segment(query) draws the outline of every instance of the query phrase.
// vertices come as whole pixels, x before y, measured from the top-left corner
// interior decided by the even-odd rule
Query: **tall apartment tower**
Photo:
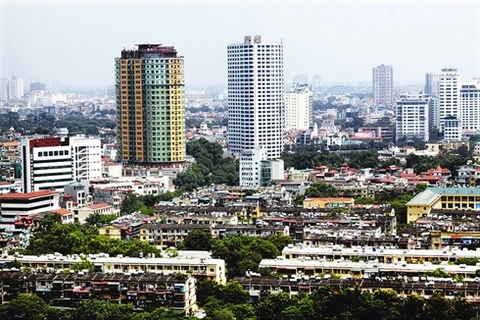
[[[268,158],[277,158],[281,156],[283,149],[284,117],[285,117],[284,96],[283,49],[283,44],[269,42],[262,36],[244,36],[244,43],[232,44],[227,47],[228,63],[228,105],[229,109],[228,126],[228,142],[229,150],[235,154],[239,154],[243,151],[260,148],[264,149]]]
[[[431,123],[429,119],[430,114],[429,109],[430,96],[419,92],[420,93],[399,96],[401,97],[396,103],[396,140],[398,141],[403,139],[407,140],[420,139],[427,142],[429,139],[429,124]]]
[[[480,79],[476,79],[469,83],[462,83],[460,91],[461,118],[462,130],[465,132],[472,133],[476,133],[480,132]]]
[[[373,68],[372,72],[372,76],[373,98],[375,103],[385,105],[390,105],[394,102],[393,99],[393,68],[389,65],[385,65],[381,65]]]
[[[444,132],[445,120],[448,116],[450,123],[454,117],[455,118],[460,121],[461,119],[460,90],[461,86],[460,81],[460,76],[456,69],[450,68],[444,68],[438,76],[438,86],[439,108],[440,127],[439,128],[440,132]]]
[[[312,88],[306,84],[294,84],[290,91],[285,94],[285,124],[286,130],[307,130],[313,121],[312,109],[313,105],[313,95]]]
[[[424,93],[430,95],[438,94],[438,85],[439,75],[437,74],[431,73],[427,73],[425,76],[425,80]]]
[[[117,158],[126,164],[148,166],[174,166],[185,162],[185,129],[184,106],[184,60],[182,56],[178,56],[174,47],[157,44],[141,44],[132,50],[125,49],[121,51],[121,56],[115,59],[116,81],[117,129]]]

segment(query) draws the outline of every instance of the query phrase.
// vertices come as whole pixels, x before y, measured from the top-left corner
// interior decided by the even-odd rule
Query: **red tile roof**
[[[107,203],[97,203],[99,204],[95,204],[87,206],[87,208],[95,210],[96,209],[98,209],[110,207],[111,206]]]
[[[64,208],[59,208],[61,209],[53,210],[51,212],[62,216],[70,214],[71,214],[73,213],[68,210]]]

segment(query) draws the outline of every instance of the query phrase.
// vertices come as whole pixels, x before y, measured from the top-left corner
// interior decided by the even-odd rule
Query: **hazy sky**
[[[2,12],[0,17],[1,63],[0,76],[21,75],[28,83],[29,79],[51,82],[55,78],[63,85],[108,85],[114,83],[114,57],[118,56],[122,48],[131,48],[138,43],[159,43],[175,46],[178,52],[185,57],[185,73],[187,85],[210,85],[226,83],[226,48],[228,44],[242,42],[245,34],[264,34],[269,41],[283,41],[286,85],[297,73],[320,74],[324,83],[358,83],[371,81],[371,67],[383,63],[393,65],[395,82],[399,84],[424,82],[424,73],[439,70],[444,67],[457,67],[463,79],[479,76],[479,1],[426,2],[401,1],[303,2],[216,2],[114,1],[105,2],[89,1],[44,1],[0,0]]]

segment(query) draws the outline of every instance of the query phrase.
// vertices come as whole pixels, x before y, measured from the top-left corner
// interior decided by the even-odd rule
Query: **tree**
[[[124,214],[130,214],[134,212],[138,212],[142,210],[143,209],[147,209],[147,208],[140,198],[133,194],[129,193],[125,196],[125,197],[121,204],[120,209],[121,213]]]
[[[90,227],[96,229],[100,227],[102,227],[109,224],[113,221],[117,219],[117,216],[114,214],[109,214],[103,215],[105,214],[93,213],[95,214],[91,214],[85,219],[85,223],[86,227]]]
[[[210,251],[212,247],[213,239],[211,233],[203,230],[193,230],[185,237],[183,241],[183,245],[184,249],[189,250]]]
[[[269,259],[276,258],[279,254],[277,247],[272,243],[259,237],[241,236],[236,235],[228,238],[217,240],[212,247],[212,256],[216,258],[224,259],[227,267],[227,273],[230,278],[236,276],[244,276],[246,271],[250,270],[258,273],[258,265],[262,259]]]
[[[268,238],[268,240],[276,246],[279,252],[280,252],[288,245],[293,243],[292,239],[290,236],[280,235],[276,234],[278,235],[274,235]]]
[[[132,304],[120,304],[108,303],[101,300],[93,299],[91,300],[82,300],[77,308],[73,313],[73,319],[82,320],[128,320],[132,318],[134,309]]]
[[[324,182],[316,182],[306,189],[305,194],[306,197],[337,197],[338,195],[338,190],[332,185],[328,184]]]
[[[367,205],[369,204],[373,204],[375,203],[375,199],[374,198],[366,197],[361,197],[356,199],[355,200],[355,204],[363,204]]]
[[[63,311],[54,312],[41,298],[34,294],[19,294],[16,298],[12,299],[9,304],[3,305],[0,306],[0,319],[9,320],[19,319],[19,318],[27,320],[62,319],[67,319],[67,314]]]

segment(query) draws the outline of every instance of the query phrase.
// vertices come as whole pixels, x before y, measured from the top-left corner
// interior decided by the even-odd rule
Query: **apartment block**
[[[184,106],[184,60],[182,56],[178,56],[174,47],[157,44],[141,44],[132,50],[125,49],[121,51],[121,56],[115,59],[115,68],[117,112],[117,158],[126,164],[148,166],[173,166],[185,162],[185,129]]]

